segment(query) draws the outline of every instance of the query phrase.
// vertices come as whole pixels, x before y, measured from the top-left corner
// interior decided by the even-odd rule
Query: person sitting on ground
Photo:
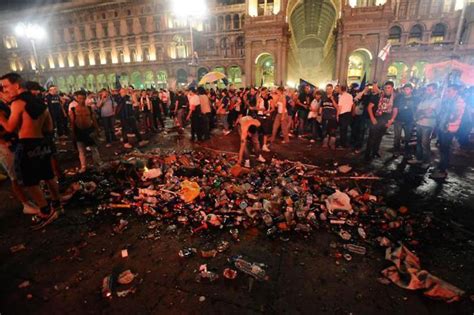
[[[253,147],[254,153],[258,156],[257,160],[263,163],[266,161],[261,154],[258,129],[261,127],[260,121],[249,116],[244,116],[239,119],[240,129],[240,138],[241,138],[239,154],[237,163],[240,165],[245,157],[245,162],[244,166],[248,168],[250,167],[250,155],[248,147],[250,143]]]
[[[69,114],[74,142],[75,142],[79,153],[80,165],[80,173],[84,173],[87,169],[86,156],[86,147],[89,147],[92,153],[93,162],[96,167],[100,167],[101,160],[96,141],[93,135],[94,133],[96,139],[98,136],[99,127],[94,113],[90,107],[86,106],[85,101],[87,96],[85,91],[78,91],[74,93],[76,105],[69,110]]]
[[[33,229],[40,229],[52,222],[58,217],[58,212],[62,212],[60,201],[60,197],[57,179],[54,175],[51,163],[51,149],[48,143],[44,138],[44,132],[52,133],[53,129],[53,124],[46,105],[31,94],[23,89],[22,85],[23,81],[20,75],[16,73],[8,73],[0,78],[3,87],[8,99],[12,102],[11,108],[12,112],[8,120],[4,117],[0,117],[0,123],[7,132],[13,132],[18,130],[19,139],[15,154],[15,169],[18,182],[25,187],[29,194],[40,209],[37,219],[39,220],[33,227]],[[39,185],[42,180],[46,182],[48,186],[52,200],[49,204]]]

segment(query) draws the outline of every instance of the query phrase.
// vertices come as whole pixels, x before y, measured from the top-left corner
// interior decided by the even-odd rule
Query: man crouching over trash
[[[261,154],[258,129],[261,125],[259,121],[255,119],[250,116],[244,116],[239,119],[240,128],[239,131],[241,140],[240,145],[239,155],[237,164],[241,164],[244,157],[245,157],[245,162],[244,167],[250,168],[250,159],[249,146],[252,145],[253,146],[254,154],[258,156],[257,160],[263,163],[266,161]]]

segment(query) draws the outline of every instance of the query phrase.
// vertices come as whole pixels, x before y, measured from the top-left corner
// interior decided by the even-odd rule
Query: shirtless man
[[[245,116],[239,119],[240,129],[240,136],[241,140],[238,161],[239,166],[245,156],[245,162],[244,166],[248,168],[250,167],[249,151],[248,146],[251,142],[254,150],[254,154],[258,155],[257,161],[264,163],[266,161],[261,154],[260,145],[259,140],[258,129],[261,125],[260,121],[249,116]]]
[[[19,141],[15,153],[15,169],[18,182],[25,187],[31,197],[40,209],[38,216],[38,221],[33,225],[33,229],[40,229],[57,219],[58,215],[58,210],[62,212],[60,201],[59,188],[51,166],[51,149],[44,137],[44,132],[52,132],[53,128],[52,120],[45,104],[37,99],[33,95],[22,88],[23,81],[20,75],[16,73],[8,73],[1,77],[0,80],[7,98],[11,103],[11,114],[8,120],[4,117],[0,116],[0,125],[8,132],[14,132],[18,130]],[[41,180],[45,181],[49,188],[52,200],[48,203],[39,185]]]
[[[17,137],[16,133],[9,133],[5,131],[3,127],[0,127],[0,164],[5,170],[12,184],[12,190],[23,206],[23,214],[32,214],[34,215],[39,213],[39,208],[35,205],[29,202],[22,188],[18,183],[14,167],[14,147]],[[0,115],[6,119],[8,119],[11,112],[10,108],[7,104],[3,90],[0,90]]]
[[[79,172],[79,173],[83,173],[87,170],[86,155],[86,147],[90,147],[94,164],[97,168],[101,164],[101,160],[97,145],[92,134],[95,134],[95,138],[98,138],[98,133],[99,127],[94,113],[91,107],[87,106],[85,103],[87,96],[86,91],[78,91],[74,93],[76,105],[70,107],[69,116],[71,122],[73,138],[76,144],[79,154],[79,158],[81,166]]]

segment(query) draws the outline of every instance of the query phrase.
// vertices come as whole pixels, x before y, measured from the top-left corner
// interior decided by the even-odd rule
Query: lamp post
[[[38,56],[36,48],[36,41],[42,40],[46,37],[46,33],[45,29],[41,26],[37,24],[31,23],[18,23],[15,28],[15,33],[18,37],[22,37],[28,39],[31,43],[33,55],[36,67],[35,68],[35,72],[38,78],[41,70],[41,67]]]
[[[194,49],[194,39],[192,23],[192,18],[200,18],[204,17],[207,13],[207,7],[206,0],[175,0],[171,3],[173,4],[172,11],[175,16],[186,20],[189,26],[191,45],[191,63],[189,63],[190,68],[195,70],[198,65],[198,61],[197,54]],[[196,76],[195,71],[190,71],[193,78]]]

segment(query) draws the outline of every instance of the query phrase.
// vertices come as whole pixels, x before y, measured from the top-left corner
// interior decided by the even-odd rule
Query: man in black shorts
[[[52,132],[53,128],[53,124],[46,105],[24,89],[22,86],[23,81],[20,75],[16,73],[8,73],[0,78],[1,83],[5,92],[6,96],[11,103],[11,114],[8,120],[4,117],[0,117],[0,125],[8,132],[12,132],[18,130],[19,141],[15,152],[15,172],[19,183],[24,186],[33,200],[40,209],[38,216],[38,222],[32,227],[35,229],[40,229],[55,220],[58,216],[58,210],[61,211],[60,197],[58,185],[51,166],[51,149],[48,143],[44,138],[44,132]],[[48,203],[39,185],[43,179],[47,184],[52,198],[51,203]]]

